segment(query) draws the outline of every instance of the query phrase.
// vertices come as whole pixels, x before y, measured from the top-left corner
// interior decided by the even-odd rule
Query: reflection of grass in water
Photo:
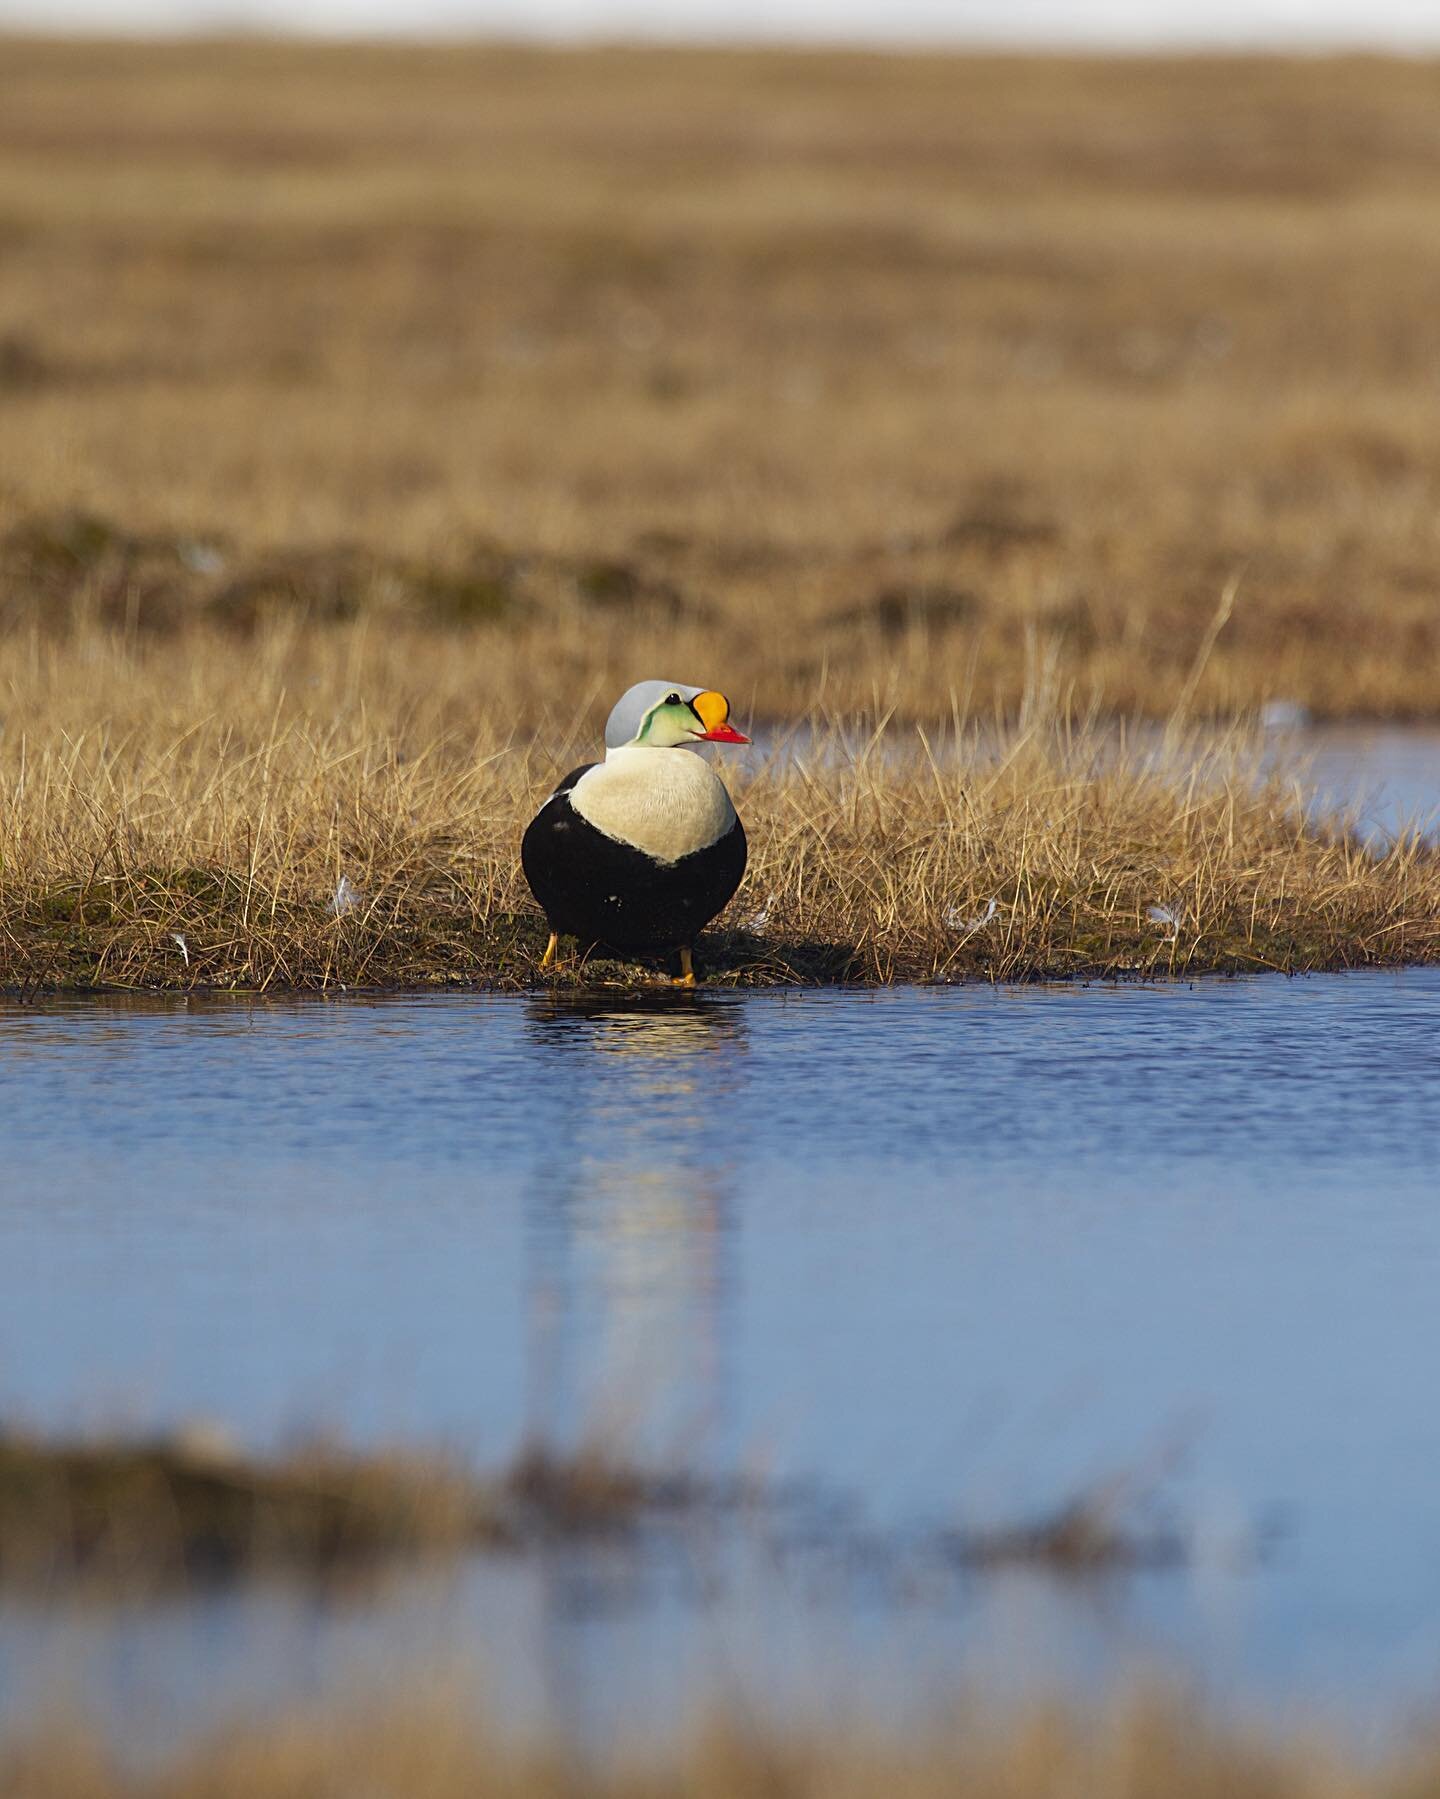
[[[182,1755],[161,1771],[129,1772],[82,1730],[52,1726],[0,1748],[0,1790],[19,1799],[348,1799],[361,1793],[379,1799],[755,1799],[1123,1799],[1425,1799],[1440,1787],[1440,1758],[1421,1746],[1362,1761],[1312,1733],[1283,1735],[1216,1725],[1192,1708],[1142,1694],[1090,1718],[1059,1706],[1000,1710],[958,1700],[952,1716],[928,1729],[867,1736],[863,1724],[785,1732],[724,1718],[677,1749],[621,1751],[586,1757],[559,1746],[523,1749],[482,1729],[463,1693],[437,1697],[434,1683],[414,1684],[414,1698],[360,1696],[354,1704],[257,1723]]]

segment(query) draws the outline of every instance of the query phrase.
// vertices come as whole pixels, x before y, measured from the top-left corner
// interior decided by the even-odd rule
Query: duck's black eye
[[[677,705],[681,703],[681,696],[676,692],[669,695],[664,703],[667,705]]]

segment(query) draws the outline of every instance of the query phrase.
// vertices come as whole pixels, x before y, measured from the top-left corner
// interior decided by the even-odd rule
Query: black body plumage
[[[592,764],[569,773],[526,830],[521,847],[522,866],[529,886],[555,932],[628,954],[656,954],[692,944],[700,931],[724,908],[739,886],[746,867],[747,845],[740,819],[713,844],[666,864],[600,831],[573,808],[568,793]]]

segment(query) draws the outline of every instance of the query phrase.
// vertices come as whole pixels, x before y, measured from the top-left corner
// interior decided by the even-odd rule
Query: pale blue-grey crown
[[[604,735],[605,749],[622,747],[633,742],[648,711],[670,693],[678,693],[688,701],[706,690],[701,687],[665,680],[646,680],[631,686],[616,703],[608,717]]]

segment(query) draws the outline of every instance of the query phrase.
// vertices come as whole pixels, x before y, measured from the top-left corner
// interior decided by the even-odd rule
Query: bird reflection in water
[[[528,1280],[527,1422],[531,1444],[560,1453],[581,1445],[621,1461],[701,1472],[718,1466],[730,1451],[731,1332],[735,1300],[732,1260],[733,1123],[746,1049],[740,1009],[714,996],[665,995],[581,1002],[534,1001],[526,1024],[547,1089],[536,1100],[544,1131],[527,1206]],[[673,1642],[653,1637],[654,1614],[645,1601],[667,1570],[641,1547],[561,1539],[541,1547],[534,1561],[535,1661],[548,1724],[569,1740],[604,1741],[618,1712],[615,1682],[637,1663],[653,1665],[657,1687],[678,1677]]]
[[[530,1322],[528,1419],[532,1441],[557,1449],[585,1441],[617,1454],[704,1467],[723,1451],[727,1427],[726,1327],[733,1143],[729,1122],[745,1052],[741,1010],[712,995],[694,999],[667,994],[575,1003],[536,1001],[528,1023],[563,1102],[547,1106],[548,1139],[540,1148],[528,1212]]]

